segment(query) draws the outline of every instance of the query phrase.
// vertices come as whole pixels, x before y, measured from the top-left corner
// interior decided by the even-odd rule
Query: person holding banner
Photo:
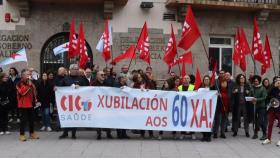
[[[241,118],[241,114],[243,114],[243,120],[246,137],[250,137],[249,132],[249,121],[248,116],[249,106],[250,106],[248,102],[247,103],[245,97],[249,96],[250,92],[250,86],[246,83],[246,79],[245,75],[241,74],[238,74],[236,78],[236,85],[233,91],[233,97],[234,99],[232,115],[233,125],[233,130],[234,134],[233,135],[234,137],[237,136],[239,125],[240,127]]]
[[[189,75],[187,75],[183,77],[182,80],[182,84],[178,87],[178,91],[180,92],[185,91],[194,91],[194,88],[195,86],[189,82],[191,82],[191,79]],[[195,132],[191,132],[188,134],[190,134],[192,139],[195,140],[196,138],[195,134],[193,133]],[[184,139],[184,135],[186,135],[186,132],[181,132],[180,140],[181,138],[181,140]]]
[[[265,140],[266,138],[266,129],[267,125],[265,124],[266,108],[265,102],[267,95],[266,89],[262,86],[261,81],[261,77],[257,75],[255,75],[252,79],[253,81],[253,85],[251,91],[251,96],[254,97],[252,101],[255,107],[254,108],[254,114],[255,124],[254,135],[252,138],[252,139],[256,139],[258,138],[258,134],[259,128],[261,128],[263,133],[263,136],[259,139],[261,140]]]
[[[37,101],[37,94],[35,85],[34,85],[30,79],[31,77],[31,73],[28,69],[23,69],[21,72],[21,80],[16,86],[17,92],[18,106],[20,113],[20,135],[19,140],[22,141],[26,141],[27,139],[25,135],[25,127],[28,121],[29,127],[30,139],[39,139],[39,137],[34,131],[34,109],[33,104],[38,102]]]
[[[167,80],[165,80],[161,89],[162,90],[167,91],[171,90]],[[161,140],[162,139],[163,131],[159,131],[158,141],[159,140]]]
[[[148,77],[145,73],[141,72],[143,73],[138,72],[140,73],[137,75],[137,79],[133,86],[133,88],[140,89],[143,91],[148,90],[146,89],[151,89],[152,85]],[[145,130],[140,130],[141,138],[143,139],[145,136]],[[153,135],[153,131],[151,130],[147,131],[149,132],[149,137],[151,138],[155,137]]]
[[[96,75],[96,79],[91,85],[95,87],[104,86],[109,86],[105,84],[105,72],[103,71],[98,71]],[[113,138],[111,134],[111,130],[110,129],[106,129],[107,138],[110,139],[112,139]],[[101,138],[101,128],[98,128],[97,131],[97,140],[101,140],[102,136]]]
[[[205,75],[203,78],[202,84],[201,84],[200,88],[203,88],[207,90],[211,90],[212,89],[211,87],[210,80],[211,82],[211,77],[209,75]],[[211,142],[211,132],[202,132],[203,137],[202,137],[201,141]]]
[[[81,76],[79,70],[79,66],[76,64],[71,64],[69,68],[69,72],[70,72],[69,76],[66,76],[63,81],[63,84],[59,86],[71,86],[75,88],[79,88],[79,86],[89,86]],[[68,131],[70,131],[71,129],[72,135],[72,139],[76,139],[76,128],[65,128],[63,129],[63,133],[59,138],[59,139],[63,139],[68,137]]]
[[[64,67],[59,67],[57,73],[57,74],[54,80],[54,84],[53,91],[57,90],[56,89],[56,87],[63,86],[65,86],[65,82],[66,70]],[[56,125],[57,123],[56,131],[59,131],[60,130],[60,126],[59,117],[56,117]],[[55,101],[54,105],[57,105]]]
[[[125,74],[120,74],[118,77],[118,82],[115,82],[115,83],[114,87],[121,88],[121,89],[125,87],[126,85],[127,87],[127,78]],[[126,129],[117,129],[117,137],[120,139],[129,139],[129,138],[126,132]]]

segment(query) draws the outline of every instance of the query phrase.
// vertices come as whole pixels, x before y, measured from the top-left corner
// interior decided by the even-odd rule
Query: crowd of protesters
[[[10,122],[15,122],[19,123],[20,129],[20,134],[19,139],[26,142],[25,129],[28,124],[30,139],[39,139],[39,137],[34,131],[34,123],[37,117],[40,117],[41,131],[53,131],[52,127],[59,130],[59,118],[53,119],[56,112],[55,93],[56,87],[67,86],[73,86],[77,88],[81,86],[101,86],[121,88],[125,86],[140,89],[154,89],[169,91],[194,91],[195,76],[191,75],[180,77],[172,71],[160,87],[154,76],[152,67],[148,67],[144,70],[140,69],[129,72],[129,66],[123,65],[120,73],[117,74],[112,68],[105,67],[102,71],[97,64],[84,70],[79,68],[77,64],[73,64],[68,68],[60,67],[56,72],[42,72],[40,77],[33,68],[27,69],[23,69],[20,74],[14,67],[10,68],[8,73],[2,72],[0,74],[0,135],[6,135],[10,134],[8,126]],[[247,79],[245,75],[239,73],[234,79],[228,71],[226,72],[220,69],[214,85],[211,85],[211,76],[207,75],[203,76],[201,87],[207,90],[217,90],[218,99],[215,114],[212,132],[202,132],[202,141],[210,142],[212,138],[216,139],[218,138],[226,139],[225,132],[232,131],[233,138],[237,136],[242,123],[244,128],[246,137],[252,135],[252,139],[259,139],[263,141],[263,144],[271,144],[271,135],[275,120],[280,126],[280,109],[279,105],[280,97],[280,77],[276,76],[271,81],[267,78],[262,79],[260,76],[251,74]],[[193,132],[176,132],[171,132],[174,139],[183,139],[187,136],[195,140],[197,135]],[[68,137],[68,132],[71,131],[71,138],[76,140],[76,134],[77,128],[62,128],[63,134],[58,138],[63,139]],[[149,138],[154,138],[155,131],[136,130],[132,130],[132,134],[139,134],[141,138],[145,138],[145,133],[148,133]],[[103,129],[97,128],[97,140],[102,139],[102,131],[105,131],[108,139],[112,139],[112,129]],[[126,129],[116,129],[117,137],[121,139],[129,139]],[[163,139],[163,131],[159,131],[158,139]],[[250,132],[249,124],[253,124],[253,131]],[[51,124],[51,120],[56,120],[56,126]],[[250,101],[245,99],[251,97]],[[280,140],[277,144],[280,145]]]

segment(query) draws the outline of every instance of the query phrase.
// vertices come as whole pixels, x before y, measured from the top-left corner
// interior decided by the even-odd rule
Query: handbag
[[[7,106],[10,102],[10,101],[8,97],[7,97],[4,99],[1,98],[0,105],[3,107],[7,107]]]

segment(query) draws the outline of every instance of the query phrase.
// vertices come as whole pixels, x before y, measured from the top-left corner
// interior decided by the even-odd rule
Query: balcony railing
[[[219,1],[234,2],[239,2],[250,3],[265,4],[279,4],[280,2],[280,0],[208,0],[211,1]]]
[[[280,12],[280,0],[166,0],[166,6],[169,7],[179,7],[183,4],[190,4],[194,6],[194,7],[205,8],[224,9],[238,9],[242,10],[255,11],[264,9],[273,11]]]

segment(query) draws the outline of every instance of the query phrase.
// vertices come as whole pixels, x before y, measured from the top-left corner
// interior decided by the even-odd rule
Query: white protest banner
[[[122,89],[118,88],[102,87],[82,87],[75,89],[72,87],[58,87],[56,91],[56,100],[60,122],[62,127],[80,127],[130,129],[154,130],[171,131],[188,131],[207,132],[211,131],[217,102],[217,91],[180,92],[152,90],[147,91],[147,90],[134,89],[126,87]]]

